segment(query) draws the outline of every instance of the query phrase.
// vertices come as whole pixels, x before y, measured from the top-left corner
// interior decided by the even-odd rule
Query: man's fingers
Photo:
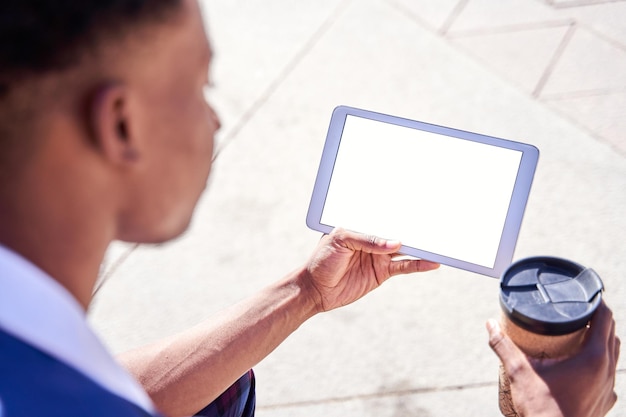
[[[440,266],[438,263],[420,259],[405,259],[393,260],[394,257],[402,256],[398,252],[401,246],[399,241],[383,239],[372,235],[366,235],[348,231],[340,228],[335,228],[329,235],[335,245],[354,251],[360,251],[376,255],[389,255],[391,260],[389,267],[389,276],[418,272],[422,272],[436,269]]]
[[[507,335],[503,334],[497,321],[491,318],[487,323],[487,328],[489,335],[489,345],[501,361],[507,374],[512,381],[519,377],[519,375],[532,368],[525,355],[511,340]]]
[[[592,334],[591,338],[600,340],[606,344],[614,333],[614,322],[611,311],[602,300],[591,320],[590,327],[590,331]]]
[[[402,244],[398,241],[384,239],[371,235],[361,234],[344,230],[345,229],[337,228],[331,232],[330,237],[339,245],[352,250],[375,254],[392,254],[398,251]]]
[[[588,338],[589,342],[582,348],[591,352],[597,352],[600,356],[608,349],[614,351],[615,337],[615,324],[611,311],[603,301],[598,307],[591,320]]]
[[[396,261],[392,261],[389,266],[390,276],[413,273],[418,272],[423,272],[433,270],[439,268],[440,264],[433,262],[425,260],[400,260]]]
[[[385,254],[392,254],[396,252],[401,246],[400,242],[396,240],[388,240],[384,239],[371,235],[364,235],[359,237],[360,241],[366,240],[366,244],[362,250],[366,252]]]

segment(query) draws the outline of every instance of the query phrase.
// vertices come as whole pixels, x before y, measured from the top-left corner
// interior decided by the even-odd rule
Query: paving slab
[[[269,416],[278,417],[311,416],[340,417],[347,416],[380,417],[421,417],[461,415],[466,416],[499,416],[497,401],[492,401],[487,409],[481,401],[476,401],[476,398],[493,396],[495,387],[490,387],[462,388],[452,388],[414,394],[408,393],[397,393],[372,397],[357,397],[319,403],[286,405],[279,407],[260,407],[257,413],[259,417]]]
[[[289,1],[273,0],[268,8],[224,0],[207,2],[208,19],[216,51],[214,95],[224,108],[224,138],[208,189],[198,207],[191,229],[177,241],[156,247],[115,244],[103,269],[115,271],[99,293],[90,312],[91,321],[114,351],[122,351],[188,327],[279,278],[306,260],[320,235],[305,228],[304,220],[331,112],[336,105],[345,104],[534,144],[542,153],[515,256],[550,255],[567,257],[596,269],[607,284],[606,298],[614,310],[620,335],[626,334],[625,276],[626,248],[622,238],[626,225],[626,157],[536,99],[434,29],[445,20],[441,12],[431,25],[392,1],[326,1],[295,8]],[[396,278],[349,307],[313,318],[257,367],[259,415],[426,416],[460,414],[496,416],[497,360],[488,348],[484,321],[498,315],[497,280],[442,266],[439,271]],[[626,396],[623,370],[618,376],[618,395]],[[419,197],[419,179],[405,185]],[[610,416],[623,415],[626,408],[621,401]],[[254,79],[257,63],[264,70]],[[131,250],[124,262],[115,263]]]
[[[465,32],[482,31],[486,29],[491,29],[516,26],[522,26],[540,21],[547,21],[554,20],[556,15],[554,9],[538,1],[512,0],[499,1],[495,0],[471,0],[469,1],[458,2],[463,5],[459,9],[458,15],[451,24],[448,33],[451,34]]]
[[[623,44],[626,44],[626,27],[623,23],[623,17],[626,13],[626,4],[624,1],[610,2],[611,1],[598,4],[585,5],[577,7],[562,8],[555,11],[560,15],[569,18],[573,18],[581,24],[599,33],[608,38],[619,41]]]
[[[529,94],[538,94],[546,81],[546,70],[552,63],[556,54],[564,40],[571,30],[572,23],[564,20],[555,22],[543,22],[520,27],[476,32],[472,34],[458,35],[450,34],[449,37],[453,43],[468,52],[478,60],[499,74],[505,79],[516,85]]]

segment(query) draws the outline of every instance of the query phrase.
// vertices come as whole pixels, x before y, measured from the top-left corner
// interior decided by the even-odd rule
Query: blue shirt
[[[29,416],[105,416],[148,416],[157,415],[154,405],[143,389],[129,373],[119,365],[107,350],[88,324],[84,310],[68,291],[38,267],[14,252],[0,245],[0,417]],[[88,413],[68,414],[70,410],[81,411],[88,403],[98,408],[110,403],[113,413],[97,414],[94,407]],[[53,407],[65,407],[66,413],[55,414]]]

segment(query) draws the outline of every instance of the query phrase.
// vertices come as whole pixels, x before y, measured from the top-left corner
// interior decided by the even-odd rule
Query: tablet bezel
[[[494,265],[490,268],[418,248],[402,245],[400,253],[421,258],[488,276],[497,277],[511,264],[524,213],[527,203],[539,156],[539,150],[532,145],[418,121],[346,106],[338,106],[333,111],[305,223],[310,229],[329,234],[337,225],[329,225],[321,223],[325,203],[339,149],[344,126],[348,115],[354,116],[455,138],[518,151],[522,154],[518,171],[499,243]]]

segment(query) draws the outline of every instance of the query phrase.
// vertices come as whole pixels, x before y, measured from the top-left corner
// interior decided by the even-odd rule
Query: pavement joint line
[[[607,35],[593,27],[592,25],[586,24],[583,22],[578,22],[579,26],[593,35],[600,39],[625,52],[626,52],[626,44],[619,40]]]
[[[618,155],[626,158],[626,150],[621,149],[617,145],[613,143],[608,139],[600,134],[590,127],[589,127],[584,124],[579,120],[556,107],[547,105],[555,114],[561,117],[569,122],[574,126],[580,129],[594,139],[608,147],[614,152]],[[549,104],[551,100],[537,100]]]
[[[94,298],[103,286],[113,275],[130,256],[140,245],[139,243],[135,243],[122,254],[109,266],[103,271],[97,281],[92,294],[92,298]]]
[[[560,43],[557,47],[551,59],[539,80],[532,94],[533,98],[538,98],[541,94],[541,92],[547,83],[555,68],[558,62],[563,55],[573,36],[577,28],[577,24],[575,21],[571,23],[569,28],[563,37]]]
[[[576,21],[570,17],[565,19],[551,20],[545,20],[534,22],[506,25],[493,27],[470,29],[455,31],[451,31],[446,34],[446,38],[453,39],[480,36],[503,34],[520,32],[532,30],[563,27],[574,24]]]
[[[406,7],[406,6],[396,1],[392,0],[387,0],[387,4],[403,15],[411,21],[415,22],[419,26],[424,28],[430,32],[434,33],[438,33],[438,29]]]
[[[264,410],[313,406],[332,403],[343,403],[353,401],[371,400],[371,399],[417,395],[433,393],[458,391],[493,387],[497,387],[498,381],[491,381],[489,382],[481,382],[458,385],[416,388],[401,390],[388,391],[364,394],[360,394],[332,397],[320,399],[305,400],[281,403],[269,404],[265,405],[261,404],[257,404],[257,409]],[[616,370],[616,374],[626,374],[626,368]]]
[[[495,388],[498,384],[497,381],[492,381],[488,382],[481,382],[459,385],[455,385],[432,387],[427,387],[378,392],[365,394],[360,394],[332,397],[327,398],[297,401],[281,403],[269,404],[265,405],[257,404],[257,408],[265,410],[285,408],[313,406],[318,405],[332,403],[342,403],[352,401],[358,401],[381,398],[396,397],[425,394],[433,393],[459,391],[491,387]]]
[[[268,86],[244,113],[228,132],[224,136],[220,143],[220,147],[215,150],[214,159],[229,145],[243,128],[272,96],[284,82],[287,78],[297,67],[304,58],[345,12],[352,0],[342,0],[329,14],[327,17],[304,44],[287,63],[277,76],[272,80]]]
[[[455,21],[465,8],[470,0],[460,0],[447,18],[442,25],[438,32],[440,35],[445,36]]]
[[[559,9],[564,9],[578,7],[594,6],[596,5],[608,3],[615,3],[620,2],[625,0],[572,0],[568,2],[562,3],[556,3],[552,0],[548,4],[554,8]]]
[[[588,90],[569,91],[560,93],[544,94],[538,99],[545,102],[550,101],[568,100],[572,99],[592,97],[610,95],[614,95],[626,93],[626,86],[619,88],[608,88]]]

